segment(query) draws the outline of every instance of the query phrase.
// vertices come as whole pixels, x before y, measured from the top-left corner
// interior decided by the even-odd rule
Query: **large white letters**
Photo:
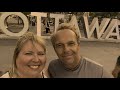
[[[0,27],[3,33],[4,33],[9,36],[21,36],[22,35],[28,30],[29,24],[27,17],[22,13],[20,12],[7,12],[3,13],[0,17]],[[6,18],[11,15],[13,14],[18,16],[23,20],[24,26],[23,28],[20,32],[16,33],[11,32],[5,27],[5,23],[4,23]]]
[[[81,37],[80,29],[79,28],[77,19],[75,15],[73,15],[71,19],[70,23],[75,26],[78,33],[81,39]]]
[[[99,22],[98,17],[93,18],[92,22],[88,23],[89,19],[88,21],[88,16],[83,16],[84,22],[81,22],[85,24],[85,29],[84,29],[86,33],[87,37],[87,39],[91,39],[93,34],[95,35],[94,38],[95,39],[111,39],[111,37],[117,37],[113,39],[120,39],[120,35],[119,30],[120,20],[107,18],[103,18],[101,22]],[[29,27],[29,23],[27,18],[23,13],[19,12],[4,12],[0,17],[0,25],[1,31],[5,34],[9,36],[19,36],[23,35],[27,31]],[[23,29],[20,32],[14,33],[10,31],[5,27],[5,23],[4,23],[6,18],[11,15],[13,14],[19,16],[23,21],[24,25]],[[41,27],[41,17],[47,17],[47,13],[39,12],[31,12],[32,17],[33,16],[36,16],[37,18],[37,35],[42,36],[41,33],[42,32]],[[62,18],[65,19],[65,15],[63,14],[51,14],[50,12],[50,18],[55,18],[55,21],[54,32],[56,32],[56,30],[59,24],[59,20]],[[80,38],[85,38],[84,33],[83,31],[81,34],[77,19],[75,15],[73,15],[70,21],[70,23],[74,25],[78,31],[78,32],[80,36]],[[49,36],[45,36],[48,38],[49,38]]]
[[[32,17],[33,16],[37,16],[37,35],[41,36],[41,17],[47,17],[47,13],[33,12],[31,12]],[[55,31],[53,32],[56,32],[56,30],[59,24],[59,19],[64,18],[64,15],[60,14],[50,14],[50,18],[55,18]],[[47,37],[48,37],[48,36],[47,35]]]
[[[94,31],[96,30],[96,33],[97,39],[110,39],[110,36],[116,36],[118,40],[119,38],[120,40],[119,29],[118,25],[120,25],[120,23],[117,22],[120,22],[116,19],[112,19],[111,22],[110,21],[110,19],[108,18],[103,18],[102,22],[101,23],[99,27],[98,18],[96,17],[93,19],[91,24],[89,26],[88,21],[88,17],[85,16],[83,17],[84,19],[86,29],[87,37],[88,38],[90,39]],[[112,32],[115,30],[117,32]],[[108,23],[110,22],[110,24]]]

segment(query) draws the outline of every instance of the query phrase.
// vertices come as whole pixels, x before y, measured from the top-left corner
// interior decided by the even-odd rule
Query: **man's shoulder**
[[[48,64],[51,65],[57,65],[59,63],[58,60],[59,59],[55,59],[53,60]]]
[[[110,78],[113,76],[105,70],[103,66],[104,65],[99,64],[101,63],[96,62],[91,59],[84,57],[83,56],[84,65],[86,69],[86,71],[88,74],[89,76],[91,73],[91,76],[99,78]]]
[[[93,60],[86,57],[83,58],[84,64],[85,65],[83,65],[86,70],[85,72],[86,72],[89,78],[89,76],[92,77],[102,77],[103,73],[103,65],[100,64],[94,61]]]
[[[88,65],[96,67],[103,68],[103,65],[93,60],[86,57],[83,57],[83,58]]]

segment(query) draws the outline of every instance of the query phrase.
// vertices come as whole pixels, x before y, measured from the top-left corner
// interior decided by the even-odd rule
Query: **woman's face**
[[[28,78],[32,77],[33,78],[40,77],[41,73],[41,72],[45,66],[46,60],[46,54],[43,47],[39,44],[38,43],[34,43],[34,44],[30,41],[29,41],[25,43],[22,48],[19,54],[18,55],[17,59],[16,60],[17,72],[20,77],[24,78]]]

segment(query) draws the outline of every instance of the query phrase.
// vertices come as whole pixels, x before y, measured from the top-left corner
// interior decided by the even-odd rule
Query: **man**
[[[51,77],[56,78],[109,78],[113,76],[109,74],[104,70],[102,65],[98,64],[95,62],[89,59],[82,56],[80,56],[80,39],[78,33],[77,34],[75,27],[67,23],[64,23],[60,25],[57,30],[56,33],[53,34],[51,38],[52,43],[55,51],[59,59],[53,60],[50,63],[48,68],[48,72],[49,72]]]

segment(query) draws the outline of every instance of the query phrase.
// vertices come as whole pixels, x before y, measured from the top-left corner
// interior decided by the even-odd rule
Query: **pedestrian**
[[[32,21],[30,22],[32,22],[32,26],[35,26],[36,21],[35,17],[32,17]]]
[[[116,78],[120,78],[120,56],[118,56],[116,64],[112,72],[112,75]]]
[[[48,20],[46,23],[46,25],[45,30],[46,28],[46,33],[50,33],[50,25]]]

